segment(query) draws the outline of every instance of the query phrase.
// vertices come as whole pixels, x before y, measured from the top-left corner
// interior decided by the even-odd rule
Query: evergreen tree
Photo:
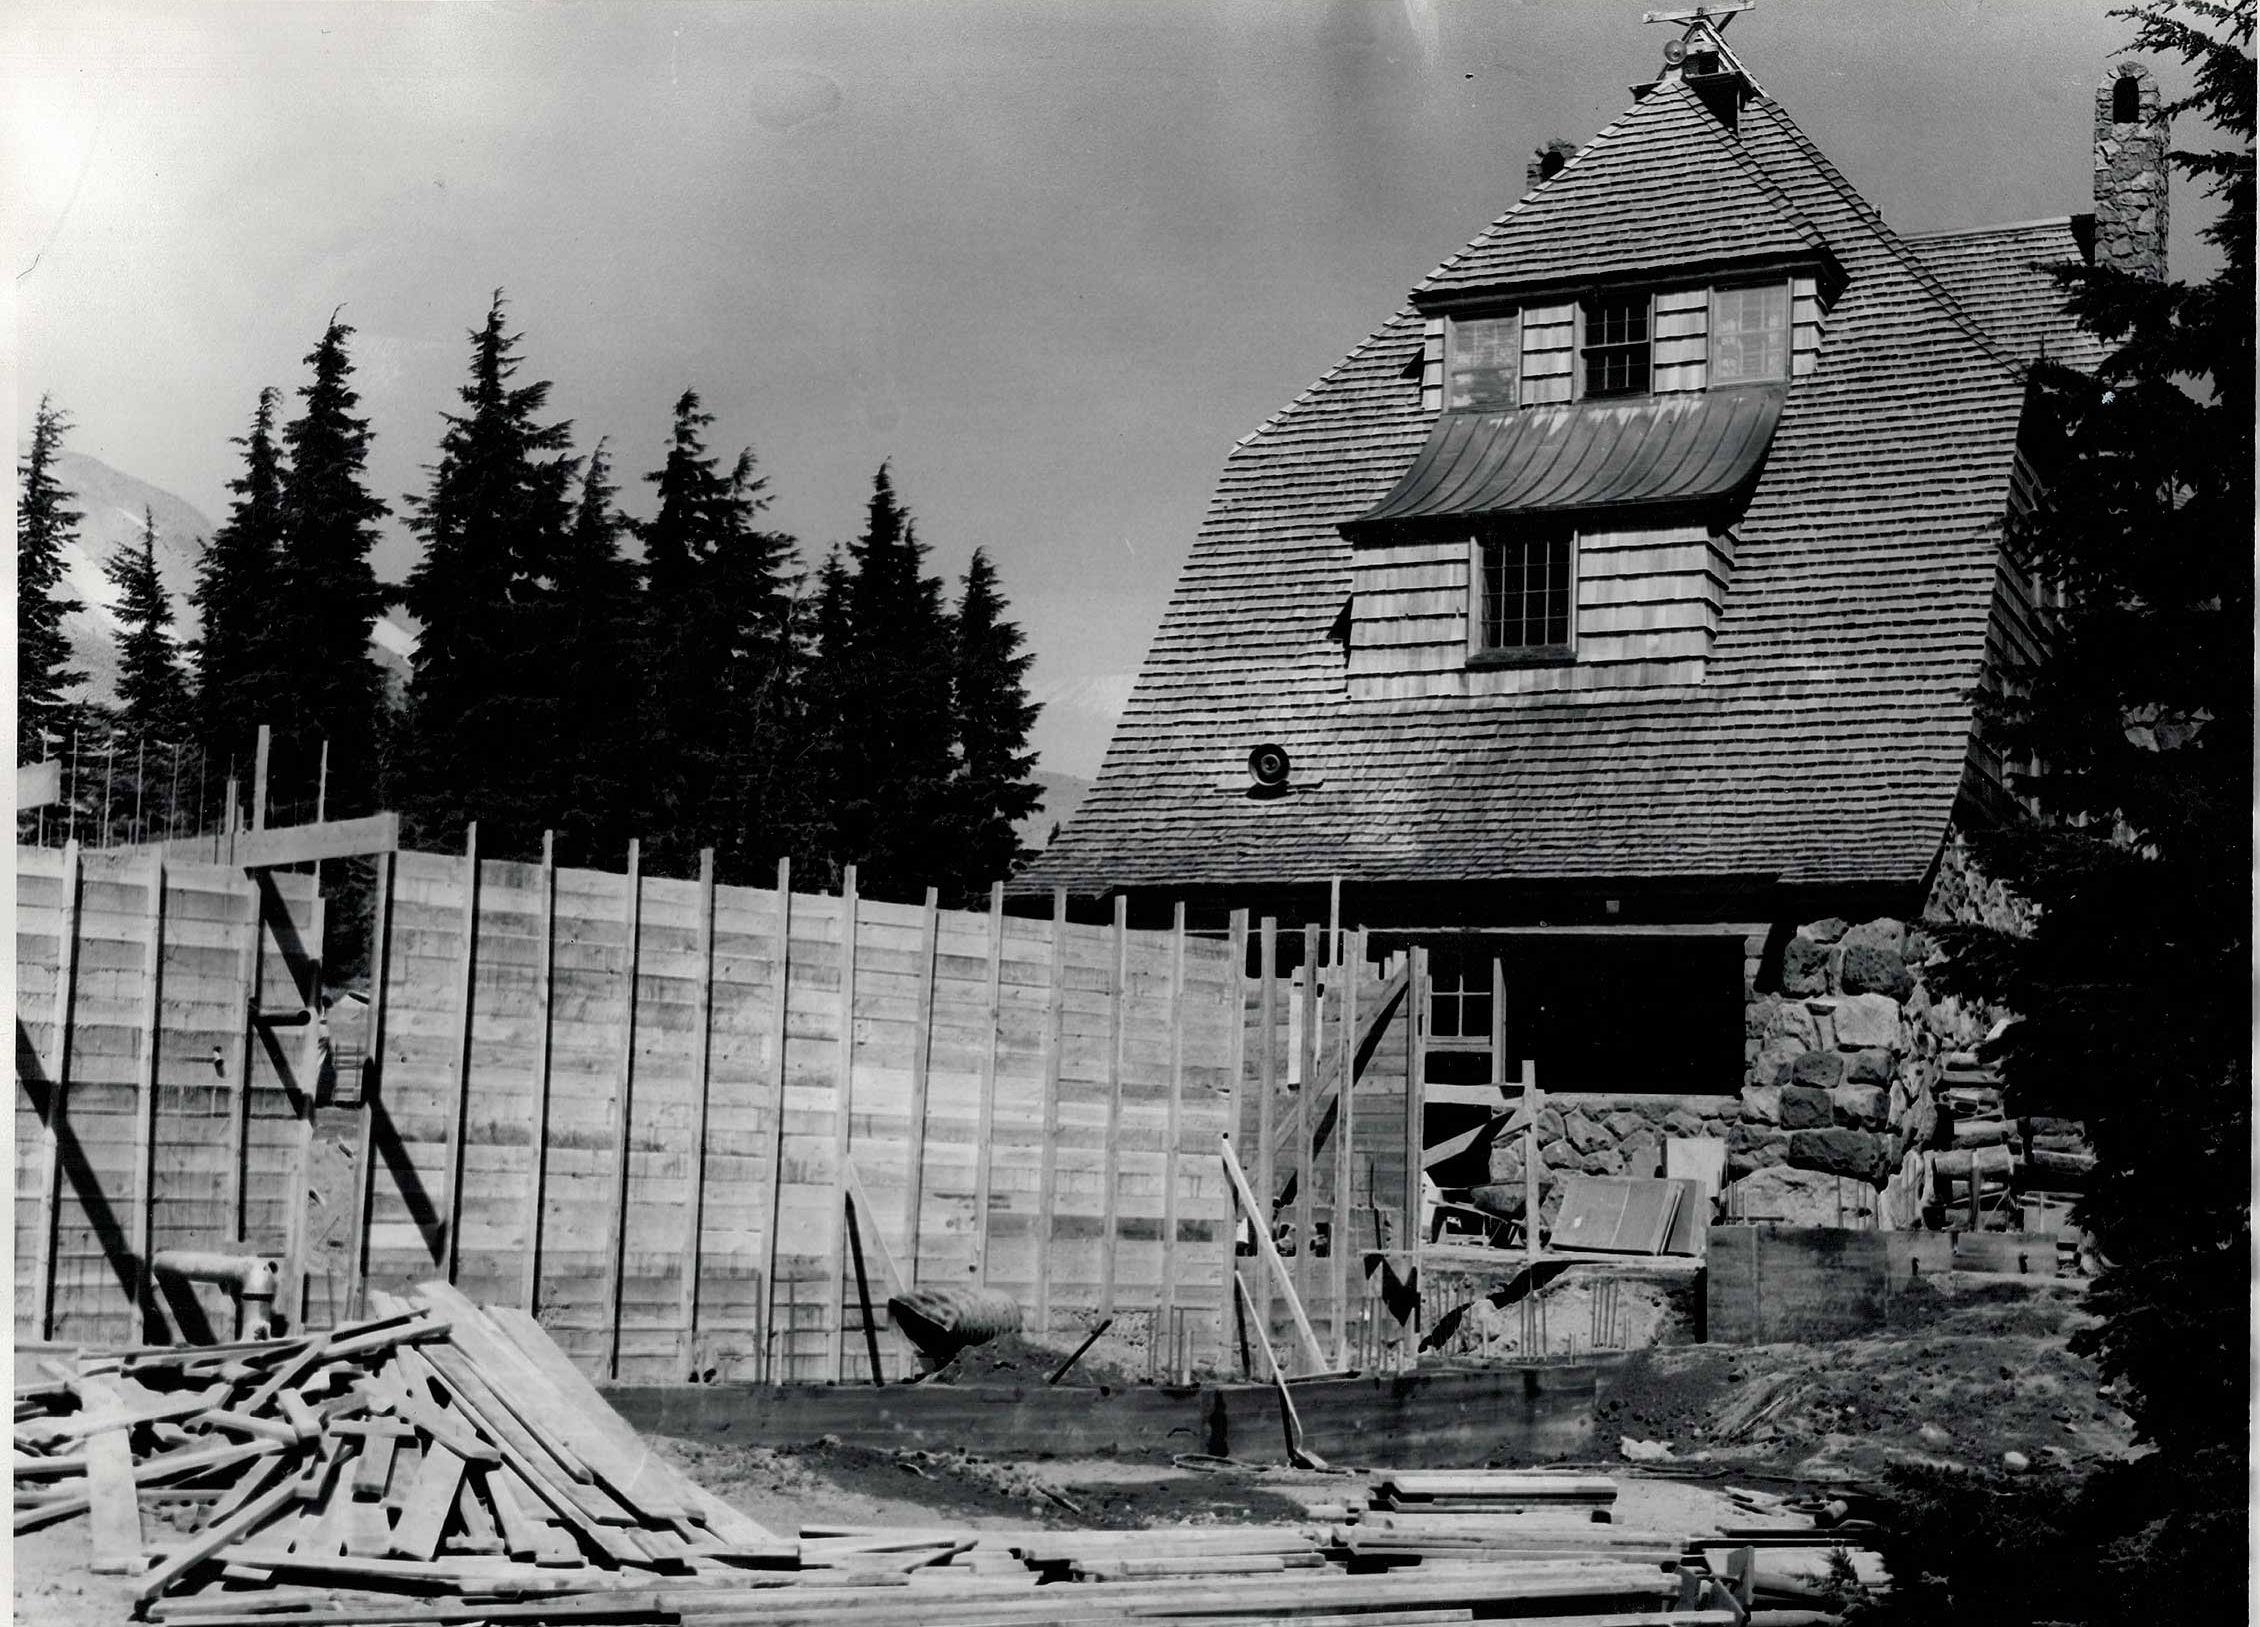
[[[424,540],[424,553],[407,580],[403,603],[421,624],[399,750],[401,801],[417,839],[433,845],[457,844],[467,820],[480,821],[482,849],[504,857],[531,858],[562,799],[559,664],[545,607],[566,554],[574,513],[570,490],[578,461],[565,455],[571,425],[538,423],[552,387],[545,381],[513,386],[519,337],[504,330],[502,294],[497,290],[482,328],[472,334],[471,378],[460,391],[464,412],[448,415],[428,494],[411,500],[410,527]]]
[[[332,819],[367,812],[377,800],[377,754],[382,696],[381,675],[367,652],[370,631],[386,600],[368,559],[377,537],[375,522],[389,510],[363,483],[370,440],[367,419],[359,418],[347,342],[354,330],[333,314],[317,347],[305,358],[313,376],[299,391],[304,411],[282,431],[289,462],[280,482],[281,550],[275,589],[267,604],[275,668],[289,675],[295,708],[291,717],[274,719],[279,748],[310,762],[320,739],[329,743],[328,813]]]
[[[70,494],[59,485],[54,468],[70,420],[44,395],[36,411],[28,454],[19,462],[17,608],[19,684],[19,761],[36,761],[47,755],[42,732],[63,736],[68,732],[74,708],[63,696],[87,675],[69,668],[70,646],[62,621],[70,605],[56,594],[63,585],[63,549],[76,541],[81,513],[68,507]],[[55,748],[67,752],[67,741]]]
[[[952,798],[954,894],[958,902],[971,903],[990,883],[1007,877],[1027,856],[1017,836],[1017,823],[1032,814],[1042,799],[1042,789],[1029,780],[1036,756],[1025,747],[1040,708],[1026,698],[1025,678],[1034,656],[1024,651],[1021,629],[1003,618],[1008,605],[999,590],[996,570],[983,549],[973,553],[954,621],[953,730],[959,753]]]
[[[951,686],[954,651],[939,579],[924,573],[925,549],[884,465],[876,475],[863,535],[848,547],[853,569],[842,582],[821,583],[817,619],[833,623],[818,649],[823,674],[818,686],[828,713],[820,723],[828,744],[829,856],[835,865],[858,864],[860,889],[869,896],[909,900],[953,877],[949,785],[953,772]],[[827,606],[821,592],[828,586],[841,602]]]
[[[155,557],[156,531],[152,512],[145,506],[144,529],[138,545],[126,544],[104,565],[107,577],[119,590],[117,643],[120,661],[118,688],[122,722],[126,735],[138,744],[177,740],[189,716],[189,693],[172,634],[173,610],[158,573]]]
[[[229,515],[203,547],[193,599],[202,622],[195,648],[197,679],[196,709],[202,747],[218,762],[250,760],[258,724],[280,725],[292,717],[296,705],[288,671],[280,659],[274,624],[283,533],[283,468],[273,429],[281,392],[270,387],[261,391],[248,434],[232,442],[244,448],[243,471],[228,487],[236,496]]]
[[[2096,1583],[2055,1619],[2139,1621],[2171,1595],[2177,1620],[2243,1620],[2248,1328],[2254,393],[2252,1],[2190,5],[2197,27],[2160,2],[2134,8],[2135,48],[2195,63],[2195,94],[2167,112],[2200,111],[2231,144],[2216,152],[2172,156],[2223,205],[2209,235],[2226,262],[2205,285],[2160,284],[2100,268],[2067,272],[2072,308],[2110,349],[2095,377],[2041,366],[2034,385],[2055,434],[2043,461],[2051,501],[2010,537],[2024,567],[2064,589],[2043,656],[1984,708],[1987,731],[2012,759],[2038,763],[2016,785],[2038,816],[1983,836],[1981,862],[2039,909],[2027,935],[1942,926],[1948,990],[1998,1001],[2019,1015],[1995,1045],[2014,1112],[2082,1119],[2098,1163],[2076,1215],[2107,1263],[2088,1300],[2102,1322],[2074,1339],[2121,1388],[2149,1456],[2099,1473],[2066,1512],[2066,1542]],[[1920,1587],[1895,1590],[1894,1608],[1924,1622],[2034,1620],[2063,1601],[2004,1602],[1979,1573],[2003,1560],[1983,1542],[1957,1558],[1925,1558]]]
[[[605,446],[601,441],[589,457],[573,522],[555,573],[554,592],[543,608],[547,631],[544,639],[560,675],[558,799],[552,812],[559,862],[587,865],[617,862],[630,836],[634,789],[645,759],[636,735],[639,586],[637,566],[620,551],[627,523],[618,511]]]
[[[776,855],[789,827],[774,775],[790,734],[798,628],[792,589],[793,540],[755,524],[768,499],[749,450],[741,454],[728,474],[719,473],[702,436],[713,420],[692,390],[677,402],[667,463],[645,478],[660,492],[659,513],[639,528],[645,555],[641,734],[650,769],[643,775],[647,861],[656,867],[688,868],[701,845],[714,845],[722,874],[759,876]]]

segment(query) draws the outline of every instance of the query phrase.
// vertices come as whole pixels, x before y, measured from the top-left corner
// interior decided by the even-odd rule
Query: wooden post
[[[1255,1187],[1257,1203],[1248,1218],[1258,1234],[1260,1247],[1271,1238],[1276,1191],[1273,1143],[1273,1125],[1277,1079],[1277,919],[1267,916],[1261,920],[1259,946],[1259,1026],[1261,1046],[1257,1124]],[[1265,1278],[1256,1299],[1260,1323],[1268,1333],[1272,1308],[1269,1280]]]
[[[692,1118],[687,1145],[689,1150],[689,1189],[686,1205],[686,1235],[680,1284],[680,1315],[682,1324],[681,1371],[687,1383],[698,1367],[696,1334],[703,1252],[703,1211],[712,1027],[715,851],[710,847],[701,849],[697,933],[699,965],[697,999],[698,1031],[695,1043]]]
[[[1342,897],[1342,880],[1338,875],[1330,878],[1327,935],[1327,966],[1332,967],[1342,964],[1344,948],[1341,901]]]
[[[1324,939],[1319,924],[1307,923],[1304,929],[1298,1078],[1293,1114],[1296,1179],[1294,1222],[1296,1246],[1294,1273],[1298,1293],[1307,1300],[1313,1290],[1315,1187],[1314,1137],[1316,1126],[1312,1098],[1316,1088],[1320,1043],[1319,960]]]
[[[149,936],[144,966],[139,1034],[135,1151],[136,1278],[135,1313],[144,1338],[157,1337],[152,1324],[154,1309],[152,1258],[154,1251],[154,1148],[157,1111],[157,1068],[160,1037],[162,950],[166,873],[163,849],[153,851],[145,919]]]
[[[1241,909],[1230,912],[1227,931],[1228,961],[1225,989],[1227,1023],[1228,1129],[1236,1138],[1244,1135],[1244,1080],[1247,1015],[1246,1006],[1246,969],[1249,911]],[[1237,1226],[1231,1223],[1233,1206],[1227,1205],[1227,1224],[1221,1228],[1222,1262],[1217,1333],[1220,1350],[1229,1346],[1238,1310],[1228,1285],[1237,1270]]]
[[[365,1036],[355,1173],[358,1191],[352,1237],[349,1286],[345,1301],[349,1316],[366,1317],[369,1236],[374,1194],[374,1128],[376,1116],[382,1109],[384,1024],[389,965],[392,884],[396,854],[390,851],[375,855],[375,884],[369,1004]],[[538,1246],[529,1249],[529,1268],[538,1254]],[[537,1169],[536,1188],[538,1205],[539,1178]],[[546,1065],[543,1074],[546,1096]]]
[[[254,832],[265,831],[270,787],[269,772],[271,741],[270,726],[263,723],[258,726],[254,770],[254,800],[251,828]]]
[[[1170,1068],[1163,1147],[1163,1205],[1161,1269],[1157,1314],[1148,1341],[1156,1344],[1164,1327],[1174,1330],[1178,1250],[1179,1156],[1182,1116],[1186,964],[1186,905],[1179,899],[1173,912],[1169,1006]],[[1169,1372],[1174,1382],[1174,1359]]]
[[[295,1071],[300,1088],[294,1107],[297,1116],[293,1134],[290,1195],[286,1212],[285,1267],[277,1303],[291,1325],[306,1326],[308,1317],[307,1263],[309,1255],[310,1219],[308,1209],[324,1032],[320,1011],[322,972],[321,952],[326,924],[325,904],[318,892],[310,902],[310,915],[299,937],[304,952],[305,980],[302,1005],[308,1017],[300,1033]]]
[[[1114,900],[1109,1005],[1108,1099],[1104,1132],[1099,1316],[1110,1319],[1114,1314],[1122,1101],[1122,1081],[1128,966],[1127,929],[1127,895],[1118,892]]]
[[[1054,1225],[1056,1171],[1059,1128],[1059,1104],[1065,971],[1067,891],[1064,887],[1054,889],[1047,1014],[1043,1050],[1044,1058],[1039,1192],[1040,1236],[1036,1265],[1034,1334],[1039,1340],[1048,1333],[1050,1322],[1051,1260]]]
[[[525,1216],[520,1301],[528,1315],[538,1315],[540,1302],[541,1256],[545,1216],[546,1143],[551,1093],[554,986],[555,886],[554,831],[545,829],[538,882],[540,947],[537,968],[537,1027],[535,1041],[534,1114],[529,1137],[529,1187]]]
[[[1405,1098],[1403,1224],[1403,1255],[1412,1307],[1402,1332],[1406,1367],[1418,1366],[1420,1263],[1424,1240],[1421,1229],[1425,1142],[1425,1066],[1430,1017],[1430,997],[1428,948],[1417,945],[1411,949],[1408,985],[1408,1065]]]
[[[240,824],[239,791],[237,777],[232,773],[226,778],[222,816],[213,834],[213,863],[225,863],[232,859],[234,836]]]
[[[51,1005],[49,1050],[46,1069],[49,1086],[47,1111],[42,1124],[40,1157],[42,1172],[39,1231],[35,1254],[33,1299],[35,1336],[43,1340],[53,1337],[53,1284],[59,1220],[59,1132],[67,1105],[81,893],[81,847],[73,836],[64,845],[56,984]]]
[[[457,976],[457,1009],[451,1056],[451,1072],[441,1233],[433,1262],[450,1284],[456,1280],[459,1252],[458,1243],[474,995],[478,902],[481,866],[478,855],[477,822],[471,820],[466,829],[463,907],[460,926],[461,947]]]
[[[840,896],[838,1043],[835,1080],[833,1187],[826,1283],[827,1327],[826,1378],[835,1383],[844,1380],[845,1324],[844,1284],[846,1232],[845,1210],[847,1167],[852,1145],[854,1014],[858,916],[857,867],[845,866]]]
[[[921,927],[916,1022],[913,1044],[904,1213],[904,1291],[916,1285],[922,1226],[923,1182],[939,924],[938,889],[930,887],[926,890]],[[874,1212],[869,1222],[876,1232],[881,1223]]]
[[[778,859],[775,883],[776,916],[773,934],[772,960],[775,994],[768,1037],[768,1085],[773,1108],[773,1125],[768,1172],[769,1212],[764,1242],[765,1265],[761,1291],[763,1296],[761,1372],[764,1382],[780,1382],[775,1324],[785,1125],[785,1052],[789,990],[789,957],[791,905],[791,867],[789,857]]]
[[[607,1326],[606,1378],[617,1379],[626,1236],[626,1212],[630,1151],[638,971],[640,962],[640,838],[629,841],[626,882],[624,1007],[616,1076],[612,1174],[608,1207],[609,1227],[605,1290],[602,1304]]]
[[[1001,1021],[1001,969],[1004,934],[1004,884],[1000,881],[992,884],[989,923],[989,953],[986,984],[986,1033],[980,1067],[974,1204],[975,1248],[974,1284],[985,1287],[988,1278],[989,1208],[991,1194],[996,1075]]]
[[[1290,1316],[1311,1372],[1323,1371],[1325,1359],[1283,1259],[1268,1234],[1259,1230],[1257,1239],[1259,1256],[1267,1268],[1267,1272],[1286,1299]],[[1231,1138],[1222,1137],[1222,1154],[1225,1173],[1240,1203],[1252,1207],[1258,1200],[1248,1187],[1245,1175],[1232,1148]],[[1259,1327],[1268,1338],[1268,1324],[1259,1320]]]
[[[1525,1209],[1524,1222],[1527,1261],[1535,1267],[1540,1255],[1540,1224],[1538,1117],[1543,1105],[1543,1097],[1538,1085],[1534,1059],[1523,1059],[1521,1065],[1522,1107],[1525,1117],[1522,1147],[1523,1180]]]
[[[1358,1040],[1358,1009],[1357,988],[1363,957],[1363,935],[1354,933],[1348,939],[1349,955],[1334,963],[1341,990],[1339,1026],[1340,1046],[1336,1090],[1336,1122],[1334,1130],[1334,1197],[1330,1239],[1331,1287],[1333,1298],[1333,1330],[1337,1366],[1350,1367],[1348,1305],[1352,1258],[1355,1254],[1353,1208],[1355,1116],[1353,1090]]]

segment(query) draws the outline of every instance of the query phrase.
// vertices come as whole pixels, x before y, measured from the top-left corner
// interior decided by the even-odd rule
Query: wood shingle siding
[[[2015,622],[2001,611],[2001,547],[2024,396],[2013,315],[2031,279],[2002,269],[2033,244],[2010,233],[1988,271],[1980,249],[1913,249],[1891,231],[1769,97],[1754,95],[1730,136],[1681,85],[1666,83],[1642,99],[1560,173],[1421,286],[1415,301],[1233,451],[1088,801],[1020,885],[1093,891],[1143,886],[1749,876],[1794,885],[1912,884],[1936,855],[1973,753],[1970,695]],[[1351,544],[1336,528],[1372,508],[1413,463],[1435,419],[1415,384],[1433,306],[1524,310],[1524,400],[1543,371],[1541,303],[1568,314],[1572,282],[1717,261],[1715,272],[1657,274],[1657,288],[1715,286],[1742,260],[1769,253],[1791,279],[1791,389],[1762,471],[1730,533],[1589,529],[1580,549],[1575,663],[1469,670],[1466,657],[1467,540]],[[1258,801],[1235,789],[1250,744],[1282,742],[1298,764],[1292,794]],[[1350,648],[1328,636],[1354,593]]]

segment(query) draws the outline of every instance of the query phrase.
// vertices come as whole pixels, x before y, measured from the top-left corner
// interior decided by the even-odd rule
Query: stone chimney
[[[1560,138],[1555,138],[1537,150],[1526,167],[1526,185],[1533,190],[1554,177],[1577,151],[1576,143]]]
[[[2105,78],[2096,96],[2093,196],[2095,220],[2094,263],[2158,281],[2166,278],[2168,210],[2168,121],[2161,115],[2159,91],[2153,75],[2138,63],[2121,63]]]

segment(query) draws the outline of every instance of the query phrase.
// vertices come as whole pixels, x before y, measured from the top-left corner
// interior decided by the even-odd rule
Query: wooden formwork
[[[1190,1311],[1204,1353],[1227,1334],[1233,1206],[1216,1151],[1240,1093],[1243,941],[1160,931],[1007,916],[1000,891],[981,912],[792,892],[651,875],[479,859],[467,854],[380,852],[362,1087],[317,1106],[323,1028],[287,1022],[318,988],[322,906],[311,875],[192,862],[151,849],[85,855],[18,849],[18,1333],[120,1342],[179,1325],[143,1281],[153,1248],[244,1241],[292,1260],[286,1307],[317,1325],[355,1315],[366,1292],[444,1274],[477,1299],[532,1308],[584,1369],[618,1380],[869,1378],[860,1284],[884,1310],[887,1262],[919,1286],[978,1284],[1013,1292],[1033,1330],[1065,1331],[1114,1313]],[[874,1213],[844,1225],[851,1175]],[[897,1377],[908,1353],[888,1338],[879,1359]],[[218,1328],[229,1308],[207,1292],[201,1314]]]

